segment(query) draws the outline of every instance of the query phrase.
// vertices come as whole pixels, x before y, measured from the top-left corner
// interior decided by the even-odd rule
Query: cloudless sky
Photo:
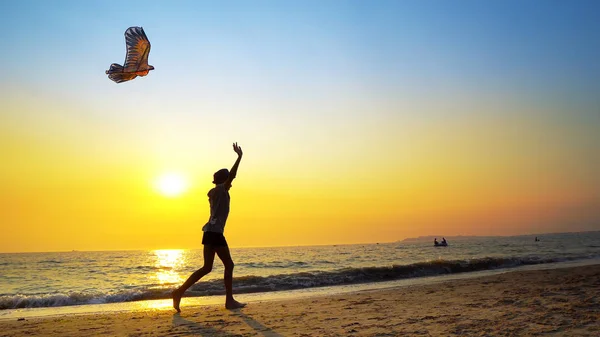
[[[388,242],[419,235],[511,235],[551,232],[600,230],[600,3],[596,1],[32,1],[1,1],[0,6],[0,224],[0,251],[30,251],[181,248],[200,248],[201,228],[209,216],[207,196],[215,170],[231,166],[236,158],[230,143],[237,141],[245,152],[233,189],[231,211],[225,233],[232,247]],[[142,26],[152,44],[149,61],[156,69],[147,76],[116,85],[103,73],[112,62],[122,64],[125,57],[124,31],[131,26]],[[153,187],[158,176],[172,171],[186,178],[190,187],[179,197],[167,197]]]

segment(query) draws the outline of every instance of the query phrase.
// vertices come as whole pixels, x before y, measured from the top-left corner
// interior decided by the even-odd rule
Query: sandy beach
[[[0,321],[0,336],[243,336],[448,336],[452,335],[475,336],[600,336],[600,265],[589,266],[536,271],[517,271],[491,276],[449,281],[440,283],[292,300],[253,303],[241,310],[229,311],[220,306],[187,306],[183,303],[181,315],[164,309],[121,313],[80,315]]]

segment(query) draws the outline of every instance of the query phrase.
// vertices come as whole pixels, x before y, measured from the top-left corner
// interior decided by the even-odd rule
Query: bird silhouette
[[[125,31],[126,49],[127,50],[124,66],[115,63],[111,64],[109,69],[105,72],[112,81],[119,83],[131,80],[139,76],[147,76],[150,70],[154,70],[154,67],[148,64],[148,58],[151,47],[151,45],[142,27],[130,27]]]

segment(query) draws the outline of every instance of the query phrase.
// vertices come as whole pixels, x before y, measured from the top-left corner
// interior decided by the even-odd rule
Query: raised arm
[[[243,153],[241,147],[237,145],[237,141],[236,143],[233,143],[233,148],[234,152],[238,155],[238,157],[235,162],[230,171],[227,179],[224,184],[227,189],[229,189],[233,180],[236,176],[239,164],[241,160]]]

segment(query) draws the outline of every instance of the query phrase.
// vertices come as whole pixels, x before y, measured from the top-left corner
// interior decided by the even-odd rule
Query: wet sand
[[[181,315],[167,310],[148,310],[129,312],[63,316],[0,321],[0,336],[197,336],[455,336],[600,336],[600,264],[591,266],[533,271],[515,271],[497,275],[448,281],[438,283],[280,301],[253,302],[241,310],[230,311],[221,306],[186,306],[184,298]]]

